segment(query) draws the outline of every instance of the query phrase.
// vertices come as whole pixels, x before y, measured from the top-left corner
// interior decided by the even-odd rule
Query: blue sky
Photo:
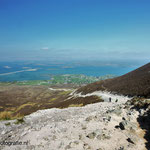
[[[0,61],[31,60],[42,60],[61,61],[71,60],[80,61],[78,60],[87,61],[93,60],[110,61],[121,61],[148,62],[150,58],[150,0],[0,0]]]

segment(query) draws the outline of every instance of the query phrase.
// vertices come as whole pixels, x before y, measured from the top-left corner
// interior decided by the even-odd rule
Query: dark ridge
[[[110,91],[115,93],[120,94],[131,96],[138,96],[143,97],[150,98],[150,63],[147,64],[137,69],[126,74],[122,76],[111,79],[108,79],[103,81],[99,81],[80,88],[76,91],[79,93],[85,94],[100,90],[105,90]]]
[[[146,143],[145,143],[147,150],[150,150],[150,110],[143,115],[144,116],[139,116],[137,120],[138,121],[140,126],[145,132],[144,138],[146,139]]]
[[[140,112],[143,110],[145,111],[144,114],[141,114],[141,112],[137,119],[138,122],[140,127],[145,131],[144,137],[146,141],[145,144],[145,145],[147,149],[148,150],[150,150],[150,100],[149,100],[142,98],[134,98],[128,103],[131,104],[133,106],[132,109],[135,109]]]

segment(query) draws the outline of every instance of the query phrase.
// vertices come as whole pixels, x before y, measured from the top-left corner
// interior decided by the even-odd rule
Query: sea
[[[127,73],[137,68],[136,67],[136,66],[127,65],[107,64],[92,64],[72,63],[68,63],[70,62],[64,63],[59,63],[51,62],[47,63],[39,62],[0,62],[0,82],[18,81],[37,80],[49,80],[51,77],[51,75],[55,75],[74,74],[81,74],[89,76],[100,77],[98,76],[112,75],[119,76]]]

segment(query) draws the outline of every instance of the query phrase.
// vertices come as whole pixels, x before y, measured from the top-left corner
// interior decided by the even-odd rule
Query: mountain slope
[[[90,93],[96,91],[102,90],[103,91],[105,90],[113,92],[120,94],[131,96],[135,96],[150,97],[150,63],[147,64],[137,69],[126,74],[122,76],[111,79],[108,79],[103,81],[99,81],[88,85],[77,90],[77,93],[80,93],[85,94]]]
[[[0,141],[2,141],[0,145],[0,150],[34,150],[32,149],[39,150],[124,150],[145,150],[145,139],[143,138],[144,132],[138,125],[137,119],[139,115],[139,112],[131,108],[132,106],[124,104],[124,102],[120,104],[116,103],[106,102],[102,102],[100,103],[87,105],[84,107],[73,107],[64,109],[60,109],[54,108],[52,109],[40,110],[32,114],[24,117],[22,124],[19,120],[0,121]],[[23,142],[23,144],[12,144],[17,142]],[[9,147],[6,143],[6,141],[13,141],[9,143]],[[112,142],[114,144],[108,144]]]

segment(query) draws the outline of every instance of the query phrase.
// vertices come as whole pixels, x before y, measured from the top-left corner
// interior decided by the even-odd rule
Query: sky
[[[49,61],[94,61],[117,62],[121,61],[125,62],[144,63],[149,62],[150,56],[150,0],[0,0],[0,61],[16,61],[20,60]]]

